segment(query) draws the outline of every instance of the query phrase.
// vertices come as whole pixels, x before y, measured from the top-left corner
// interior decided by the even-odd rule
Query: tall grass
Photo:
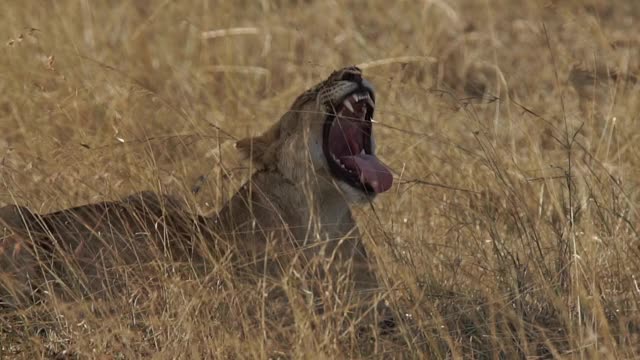
[[[183,200],[194,213],[211,214],[246,180],[250,169],[233,153],[232,140],[264,130],[288,108],[296,95],[340,66],[359,63],[377,90],[376,129],[379,156],[395,170],[396,186],[372,205],[357,209],[358,219],[384,288],[385,299],[402,320],[396,333],[364,339],[343,335],[339,305],[334,316],[321,316],[309,310],[292,282],[293,320],[280,319],[252,286],[235,281],[221,261],[213,279],[166,261],[124,281],[128,291],[94,299],[81,297],[77,284],[69,284],[66,300],[52,295],[32,305],[0,312],[0,357],[31,358],[45,357],[290,358],[388,357],[469,358],[635,358],[640,357],[640,240],[638,236],[640,184],[638,69],[637,19],[640,9],[635,1],[572,1],[544,3],[507,1],[345,2],[267,0],[251,2],[6,2],[0,30],[6,39],[0,59],[0,203],[24,205],[41,213],[98,201],[116,199],[143,189],[169,193]]]

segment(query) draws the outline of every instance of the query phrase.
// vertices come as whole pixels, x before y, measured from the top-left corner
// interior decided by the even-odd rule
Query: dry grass
[[[336,319],[315,323],[295,309],[296,323],[281,327],[264,322],[264,305],[249,287],[218,288],[195,276],[187,280],[164,268],[156,271],[152,284],[132,277],[129,294],[98,300],[58,301],[55,297],[27,308],[0,312],[0,357],[115,358],[277,358],[395,357],[464,358],[636,358],[640,356],[640,238],[640,177],[638,72],[640,68],[637,22],[640,6],[634,0],[611,2],[603,0],[532,2],[455,0],[426,2],[265,0],[200,2],[98,1],[10,2],[4,5],[0,32],[6,39],[0,59],[0,203],[19,203],[41,212],[123,196],[146,188],[183,197],[201,213],[212,213],[248,174],[230,150],[231,139],[263,130],[285,111],[298,93],[340,66],[360,63],[378,91],[377,128],[379,155],[395,170],[397,187],[358,213],[369,250],[377,255],[379,276],[385,284],[390,305],[411,317],[396,335],[365,340],[342,336]],[[191,196],[195,184],[203,189]]]

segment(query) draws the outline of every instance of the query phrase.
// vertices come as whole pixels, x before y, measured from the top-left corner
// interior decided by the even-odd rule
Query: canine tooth
[[[345,99],[343,102],[343,104],[350,112],[354,112],[354,109],[349,99]]]
[[[372,107],[376,106],[375,105],[372,99],[368,96],[366,98],[367,103]]]
[[[365,154],[365,150],[363,148],[360,152],[361,156],[363,154]]]

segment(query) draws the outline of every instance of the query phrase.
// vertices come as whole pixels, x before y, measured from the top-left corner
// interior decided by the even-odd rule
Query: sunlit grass
[[[0,357],[32,358],[65,355],[83,357],[252,358],[325,358],[382,356],[444,358],[637,358],[640,354],[638,203],[640,171],[637,73],[640,68],[635,20],[640,14],[637,2],[577,1],[543,3],[510,1],[340,2],[274,0],[257,2],[65,2],[4,4],[0,31],[6,38],[0,58],[0,204],[21,204],[41,213],[98,201],[116,199],[144,189],[175,195],[194,213],[213,214],[248,175],[248,166],[234,153],[233,140],[262,131],[279,118],[299,93],[341,66],[360,63],[377,90],[376,129],[379,155],[397,175],[393,190],[356,212],[369,250],[374,255],[387,302],[406,321],[396,334],[365,339],[343,336],[341,307],[322,318],[310,311],[292,281],[289,293],[293,308],[283,318],[249,285],[235,280],[223,261],[213,273],[201,274],[184,264],[160,263],[126,280],[127,292],[82,300],[80,284],[67,284],[71,300],[54,297],[38,304],[0,312]]]

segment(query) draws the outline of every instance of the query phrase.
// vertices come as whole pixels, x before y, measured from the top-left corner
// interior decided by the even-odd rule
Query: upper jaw
[[[356,94],[363,95],[365,94],[369,96],[369,104],[372,110],[375,106],[375,92],[372,85],[365,79],[360,79],[360,82],[347,81],[345,80],[339,81],[336,87],[338,91],[333,92],[326,101],[331,104],[332,109],[343,105],[344,101]]]
[[[364,120],[370,121],[373,116],[373,112],[375,107],[375,103],[372,97],[370,92],[366,91],[355,91],[349,95],[345,96],[341,102],[341,106],[343,106],[348,110],[354,114],[354,105],[363,100],[366,104],[366,112]]]

